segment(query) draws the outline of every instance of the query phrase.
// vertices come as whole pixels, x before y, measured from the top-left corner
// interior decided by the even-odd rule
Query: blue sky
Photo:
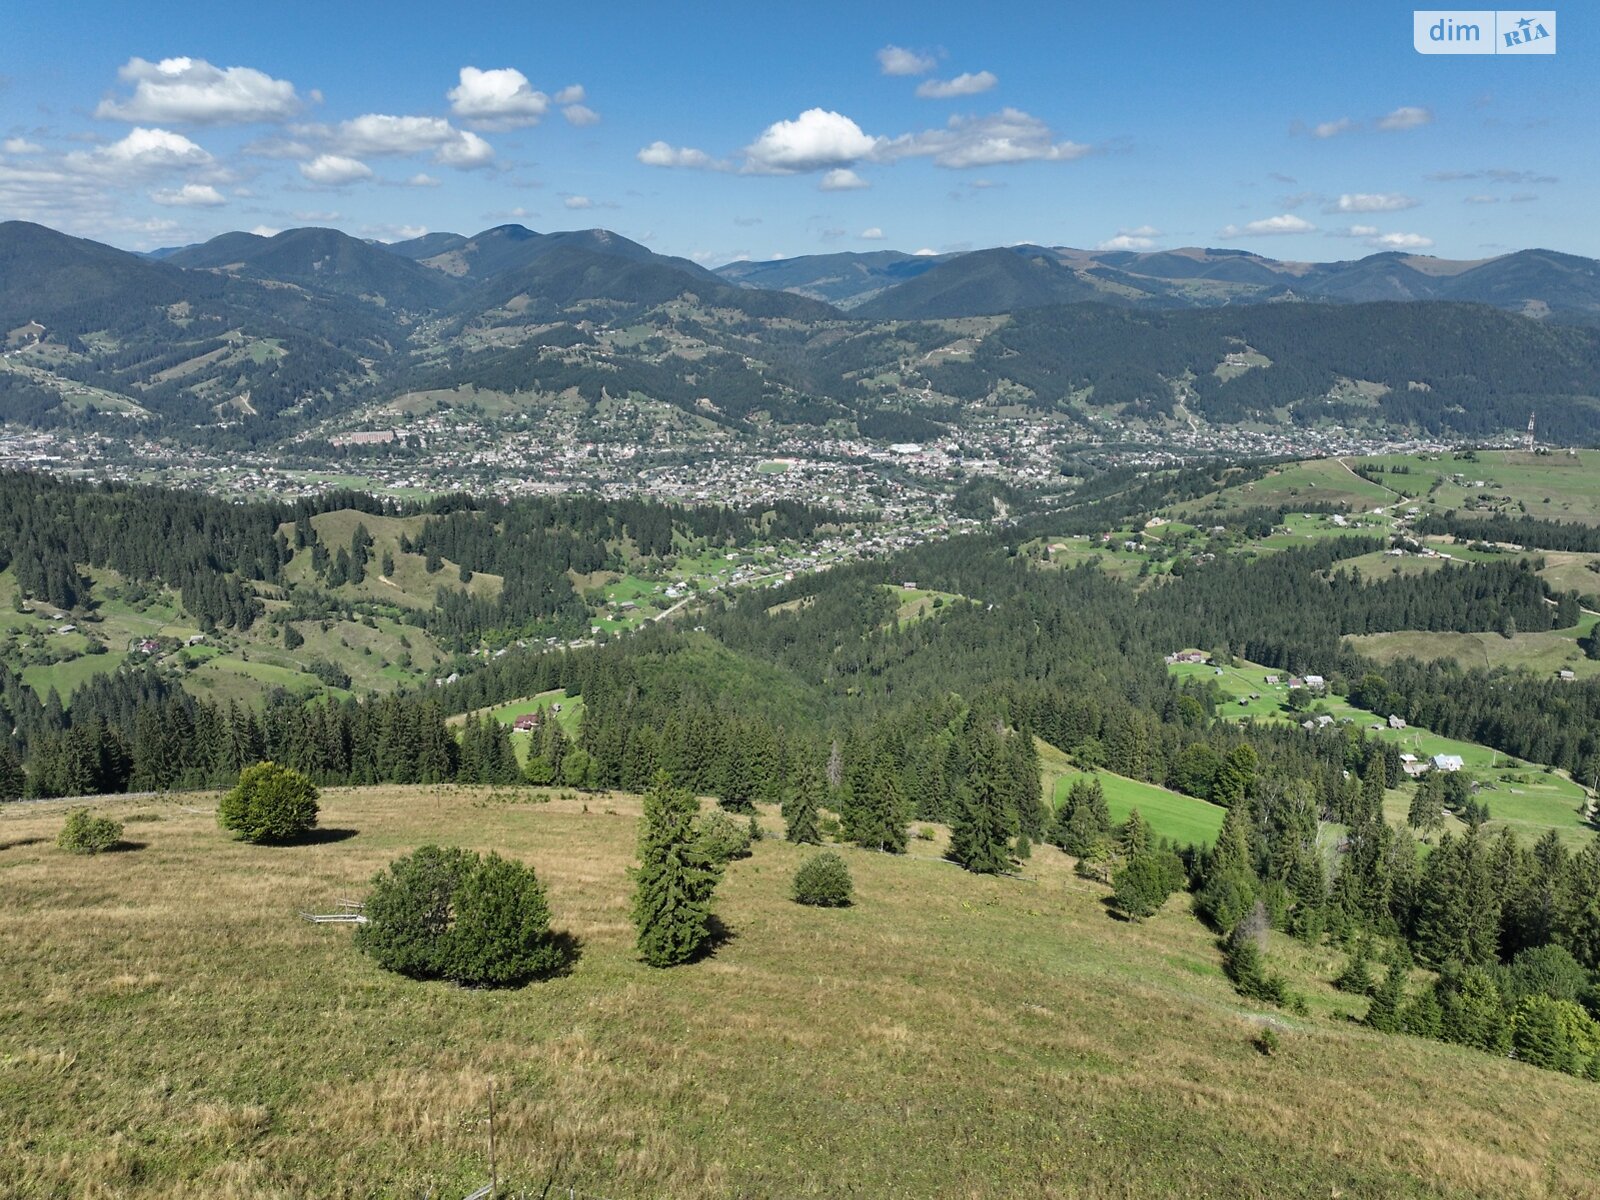
[[[1412,8],[1377,2],[1204,5],[1131,0],[1119,5],[883,3],[611,5],[282,3],[235,6],[167,0],[160,4],[72,3],[26,23],[11,13],[0,61],[0,219],[29,219],[133,249],[185,243],[226,231],[324,224],[383,240],[441,230],[466,233],[511,220],[539,230],[600,226],[701,262],[879,248],[957,250],[1023,241],[1084,247],[1239,246],[1278,258],[1331,260],[1393,248],[1467,259],[1535,245],[1600,257],[1600,65],[1593,9],[1563,9],[1556,56],[1418,56],[1411,44]]]

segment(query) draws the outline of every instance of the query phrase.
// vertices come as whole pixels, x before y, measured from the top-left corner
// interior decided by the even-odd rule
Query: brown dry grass
[[[505,804],[481,790],[415,788],[328,792],[322,824],[357,836],[310,846],[265,849],[227,841],[208,816],[171,805],[108,805],[160,817],[126,826],[144,848],[85,860],[53,849],[62,813],[48,805],[0,809],[0,1197],[461,1195],[483,1180],[484,1090],[497,1081],[501,1170],[519,1188],[554,1182],[601,1196],[1599,1196],[1595,1086],[1448,1046],[1371,1034],[1349,1023],[1350,1002],[1319,983],[1340,956],[1275,944],[1273,955],[1313,997],[1311,1018],[1284,1018],[1280,1051],[1266,1059],[1251,1044],[1262,1020],[1221,979],[1214,944],[1178,899],[1143,926],[1109,919],[1098,887],[1074,878],[1053,849],[1036,852],[1027,882],[976,878],[937,861],[844,851],[857,883],[857,907],[829,912],[790,904],[786,884],[804,851],[770,840],[730,869],[718,906],[733,936],[709,961],[661,973],[633,961],[625,870],[632,858],[638,804],[625,796]],[[395,854],[432,840],[499,849],[532,863],[550,888],[556,924],[583,939],[583,954],[570,976],[508,992],[471,991],[386,976],[350,948],[348,927],[313,927],[295,914],[354,893]]]

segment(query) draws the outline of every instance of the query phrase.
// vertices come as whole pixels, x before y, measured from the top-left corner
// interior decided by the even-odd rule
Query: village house
[[[1408,727],[1406,720],[1394,714],[1390,714],[1387,719],[1388,728],[1396,730],[1402,730]]]
[[[1440,753],[1433,756],[1431,762],[1433,769],[1446,772],[1455,772],[1461,770],[1464,764],[1462,756]]]
[[[513,727],[514,732],[532,732],[538,729],[542,721],[542,712],[536,711],[520,715],[514,720]]]

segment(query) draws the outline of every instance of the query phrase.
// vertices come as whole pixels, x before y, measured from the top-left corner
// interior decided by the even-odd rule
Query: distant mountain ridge
[[[881,319],[926,319],[987,315],[1080,300],[1149,307],[1196,307],[1301,300],[1359,303],[1395,300],[1445,300],[1484,303],[1528,315],[1588,324],[1600,324],[1600,261],[1543,249],[1528,249],[1484,260],[1462,261],[1385,251],[1359,259],[1317,263],[1279,261],[1241,250],[1190,247],[1150,252],[1096,251],[1023,245],[934,257],[903,256],[896,252],[836,253],[758,263],[736,262],[717,269],[718,275],[746,287],[775,287],[829,301],[852,315]]]
[[[1338,263],[1288,263],[1233,249],[1096,252],[1026,244],[943,256],[877,251],[728,265],[715,272],[602,229],[542,233],[509,223],[470,236],[444,232],[387,245],[322,228],[227,235],[142,256],[24,222],[0,222],[0,419],[36,427],[126,428],[130,420],[182,441],[232,446],[331,436],[387,405],[485,406],[526,411],[560,400],[579,422],[605,419],[611,402],[667,404],[740,437],[787,427],[838,427],[872,439],[928,440],[963,428],[971,412],[1001,403],[1069,413],[1087,429],[1103,415],[1161,426],[1303,423],[1478,437],[1520,428],[1537,408],[1541,427],[1576,442],[1600,432],[1600,263],[1535,249],[1470,263],[1390,252]]]

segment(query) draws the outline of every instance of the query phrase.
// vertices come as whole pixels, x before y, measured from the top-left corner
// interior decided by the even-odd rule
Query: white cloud
[[[1434,244],[1433,239],[1414,233],[1396,233],[1378,234],[1368,239],[1368,244],[1384,250],[1413,250],[1431,248]]]
[[[527,77],[513,67],[485,70],[466,65],[460,69],[458,85],[447,93],[453,115],[476,128],[501,130],[536,124],[548,111],[551,99],[542,92],[533,89]]]
[[[299,164],[299,171],[306,180],[319,186],[338,187],[369,179],[374,175],[372,171],[365,163],[350,157],[323,153],[310,162]]]
[[[1242,226],[1231,224],[1219,231],[1219,235],[1224,237],[1261,236],[1304,233],[1314,231],[1316,226],[1300,217],[1289,214],[1284,214],[1249,222]]]
[[[916,96],[927,99],[943,99],[976,95],[992,89],[999,81],[992,72],[985,70],[975,73],[963,73],[949,80],[930,79],[923,82],[916,89]]]
[[[1410,130],[1433,122],[1433,114],[1428,108],[1415,106],[1404,106],[1394,110],[1377,121],[1376,126],[1379,130],[1388,131]]]
[[[825,173],[819,184],[820,190],[830,191],[859,190],[869,188],[871,183],[849,168],[836,168]]]
[[[1097,244],[1096,249],[1100,251],[1144,251],[1152,248],[1155,244],[1153,238],[1128,234],[1120,234]]]
[[[1476,194],[1464,197],[1464,202],[1470,204],[1491,204],[1499,202],[1499,197],[1485,194]]]
[[[717,169],[718,165],[709,154],[701,150],[689,147],[673,147],[666,142],[658,140],[637,152],[636,159],[646,165],[668,168],[695,169]]]
[[[20,137],[6,138],[0,147],[5,153],[20,156],[42,153],[43,147],[35,143],[30,142]]]
[[[329,225],[340,220],[342,214],[335,210],[297,210],[292,214],[296,221],[310,224]]]
[[[926,53],[914,51],[893,45],[885,45],[876,55],[882,74],[894,76],[914,76],[924,74],[933,69],[937,62],[935,57]]]
[[[883,240],[885,236],[882,229],[878,227],[870,227],[862,231],[857,237],[861,240]]]
[[[1421,202],[1414,198],[1400,193],[1348,193],[1339,195],[1338,200],[1326,207],[1327,212],[1360,213],[1398,211],[1415,207]]]
[[[913,252],[913,256],[925,257],[934,256],[938,256],[940,252],[931,248],[924,247]]]
[[[266,238],[276,237],[282,230],[277,228],[259,224],[248,231],[253,235]]]
[[[405,181],[406,186],[429,188],[441,186],[441,181],[437,178],[426,173],[417,173]]]
[[[1351,130],[1355,128],[1355,123],[1349,117],[1342,117],[1335,120],[1319,123],[1312,128],[1312,135],[1320,139],[1330,138]]]
[[[593,207],[592,201],[586,196],[580,195],[570,195],[564,198],[564,206],[570,210],[577,210],[588,209]]]
[[[1360,237],[1368,238],[1378,235],[1379,231],[1378,227],[1366,225],[1356,225],[1350,227],[1345,236]]]
[[[747,171],[770,173],[792,173],[850,165],[872,154],[879,148],[881,140],[868,135],[851,119],[839,113],[819,108],[805,110],[797,119],[774,122],[745,149]]]
[[[477,134],[469,131],[461,131],[458,138],[442,145],[434,155],[436,162],[463,170],[474,169],[488,165],[493,160],[494,151],[491,145]]]
[[[579,84],[574,84],[563,88],[554,94],[553,100],[557,105],[569,105],[581,103],[587,98],[585,88]]]
[[[567,122],[576,127],[588,127],[597,124],[601,121],[600,115],[592,109],[582,104],[570,104],[563,108],[562,113]]]
[[[225,204],[226,200],[216,188],[208,184],[188,183],[179,188],[153,191],[150,195],[151,200],[160,205],[174,207],[217,207]]]
[[[333,131],[303,131],[327,133],[337,153],[354,158],[373,156],[406,156],[432,151],[435,162],[463,169],[484,166],[492,160],[494,152],[490,144],[476,133],[456,129],[446,118],[365,114],[340,123]]]
[[[172,169],[185,169],[212,165],[215,161],[210,154],[185,136],[164,129],[136,127],[123,138],[90,152],[77,151],[67,155],[65,161],[70,165],[93,170],[148,172]]]
[[[303,109],[293,84],[248,67],[219,68],[204,60],[178,56],[153,63],[134,56],[119,71],[119,78],[134,85],[132,95],[123,100],[106,97],[94,111],[97,118],[137,122],[163,122],[209,124],[236,124],[287,120]]]
[[[945,128],[898,137],[884,149],[884,157],[931,156],[936,165],[956,169],[1036,161],[1071,161],[1093,152],[1093,146],[1069,141],[1056,141],[1054,133],[1045,122],[1021,110],[1006,108],[999,112],[984,116],[951,116]]]

